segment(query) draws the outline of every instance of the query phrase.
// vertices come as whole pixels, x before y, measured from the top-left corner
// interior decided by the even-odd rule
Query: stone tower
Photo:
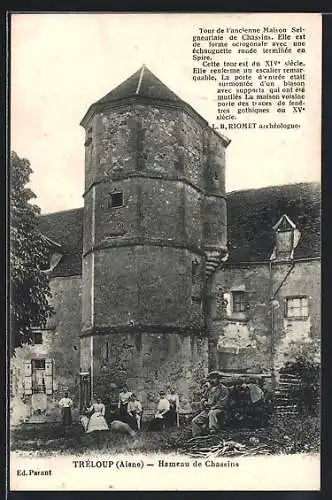
[[[91,373],[93,392],[108,394],[113,383],[118,386],[125,381],[131,389],[138,393],[148,407],[151,395],[172,382],[186,398],[208,370],[208,357],[206,287],[214,271],[226,253],[225,149],[230,141],[217,133],[193,108],[183,101],[144,66],[104,97],[90,106],[81,123],[86,132],[85,151],[84,234],[83,257],[83,317],[81,343],[81,370]]]

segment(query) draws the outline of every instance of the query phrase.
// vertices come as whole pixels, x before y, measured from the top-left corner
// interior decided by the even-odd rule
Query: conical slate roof
[[[102,104],[127,98],[138,96],[151,99],[163,100],[166,101],[181,102],[181,99],[163,83],[144,65],[140,69],[119,85],[97,102],[97,104]]]
[[[149,101],[153,101],[160,105],[165,104],[165,105],[184,110],[205,126],[208,126],[208,122],[191,106],[180,98],[172,91],[160,80],[144,65],[140,69],[103,97],[91,105],[81,121],[81,125],[85,127],[95,112],[100,111],[108,107],[115,107],[136,98],[145,102]],[[214,131],[224,142],[226,147],[231,141],[218,132]]]

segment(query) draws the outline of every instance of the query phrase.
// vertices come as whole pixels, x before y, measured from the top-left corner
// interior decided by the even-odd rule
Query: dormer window
[[[301,234],[294,223],[287,215],[283,215],[276,224],[273,228],[275,235],[275,247],[273,252],[271,256],[271,260],[286,260],[293,259],[294,255],[294,251],[299,241]]]
[[[41,237],[44,241],[48,247],[48,251],[44,258],[40,263],[40,268],[43,272],[48,273],[52,272],[61,260],[63,255],[62,252],[61,244],[51,239],[45,235],[41,233]]]

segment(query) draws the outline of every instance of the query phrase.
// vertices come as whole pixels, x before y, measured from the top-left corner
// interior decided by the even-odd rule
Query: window
[[[109,208],[123,207],[123,193],[121,192],[115,192],[110,194],[109,204]]]
[[[32,365],[32,371],[40,369],[45,369],[45,359],[34,359],[31,361]]]
[[[32,375],[32,392],[35,393],[45,393],[45,359],[33,359],[32,361],[31,359]]]
[[[198,260],[196,260],[196,259],[192,261],[192,277],[196,277],[199,273],[199,268],[200,264]]]
[[[33,359],[31,360],[24,360],[24,394],[29,395],[39,393],[44,393],[47,395],[53,395],[53,359]]]
[[[38,331],[34,331],[33,334],[33,344],[42,344],[43,342],[42,332]]]
[[[241,291],[235,291],[233,292],[232,293],[232,312],[235,313],[242,313],[246,311],[246,301],[245,292]]]
[[[286,299],[286,317],[291,318],[307,318],[308,316],[308,298],[306,297],[291,297]]]
[[[103,347],[103,357],[105,361],[109,360],[109,345],[108,341],[106,341]]]

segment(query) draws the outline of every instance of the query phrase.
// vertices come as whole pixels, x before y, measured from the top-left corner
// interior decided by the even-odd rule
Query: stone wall
[[[156,173],[167,176],[180,174],[186,179],[196,185],[204,187],[204,170],[202,166],[204,162],[204,134],[205,124],[200,120],[195,120],[180,109],[167,106],[139,104],[124,106],[119,104],[115,109],[107,110],[94,116],[86,130],[87,137],[92,133],[92,141],[86,143],[86,191],[96,181],[129,173],[135,170]]]
[[[191,317],[192,309],[200,308],[200,304],[192,303],[192,292],[193,288],[192,265],[193,260],[200,260],[200,256],[193,254],[187,250],[177,248],[156,246],[126,246],[110,248],[106,251],[95,251],[94,256],[94,328],[116,328],[141,325],[150,326],[158,326],[160,331],[174,327],[185,329],[195,328],[198,332],[201,324],[192,323]],[[198,276],[198,282],[195,286],[195,297],[200,297],[202,288],[202,276]]]
[[[79,371],[81,316],[81,277],[75,276],[63,278],[53,278],[50,283],[52,297],[51,301],[56,313],[50,320],[46,330],[42,331],[42,344],[26,345],[21,348],[16,349],[16,355],[11,360],[10,367],[11,373],[12,411],[14,412],[13,423],[21,419],[20,414],[25,419],[31,415],[33,411],[45,410],[47,418],[51,420],[59,419],[60,415],[57,405],[65,390],[68,390],[77,405],[79,400]],[[25,376],[25,363],[33,359],[39,359],[52,360],[52,393],[44,396],[26,395],[24,382]]]
[[[202,379],[207,375],[207,339],[189,335],[185,336],[176,334],[135,333],[131,334],[116,334],[93,336],[93,393],[100,395],[108,405],[116,404],[119,391],[123,383],[127,384],[130,390],[135,391],[141,400],[144,408],[147,412],[152,412],[155,408],[158,397],[158,391],[167,389],[167,384],[173,384],[179,393],[182,411],[190,411],[193,394],[198,390]],[[89,357],[89,350],[84,348],[81,352],[81,365],[88,366],[89,360],[83,360],[84,356]],[[83,344],[87,339],[81,338]]]
[[[137,99],[112,103],[96,110],[95,114],[86,125],[86,183],[85,188],[83,270],[83,324],[81,344],[81,368],[92,367],[93,386],[104,393],[110,384],[118,384],[121,378],[141,392],[146,405],[149,390],[155,394],[168,381],[176,383],[186,400],[193,395],[192,380],[201,379],[208,368],[207,339],[203,341],[204,317],[205,238],[212,247],[226,246],[226,212],[224,171],[225,167],[225,141],[213,131],[201,117],[193,112],[189,114],[179,105]],[[122,192],[123,206],[113,207],[109,202],[114,192]],[[100,364],[106,343],[109,350],[107,368]]]
[[[273,263],[271,275],[269,263],[241,265],[237,267],[226,267],[217,274],[215,287],[213,291],[212,323],[211,330],[220,369],[258,372],[271,370],[271,358],[273,351],[275,368],[279,369],[285,362],[293,360],[297,356],[302,354],[313,359],[319,359],[320,333],[320,262],[316,260],[306,262],[282,263]],[[290,319],[285,316],[285,298],[293,296],[307,296],[309,301],[309,317],[304,319]],[[232,292],[244,291],[246,298],[246,308],[244,313],[233,313],[231,305]],[[272,329],[271,304],[271,284],[273,293],[277,292],[274,305],[274,352],[272,349],[271,333]]]

